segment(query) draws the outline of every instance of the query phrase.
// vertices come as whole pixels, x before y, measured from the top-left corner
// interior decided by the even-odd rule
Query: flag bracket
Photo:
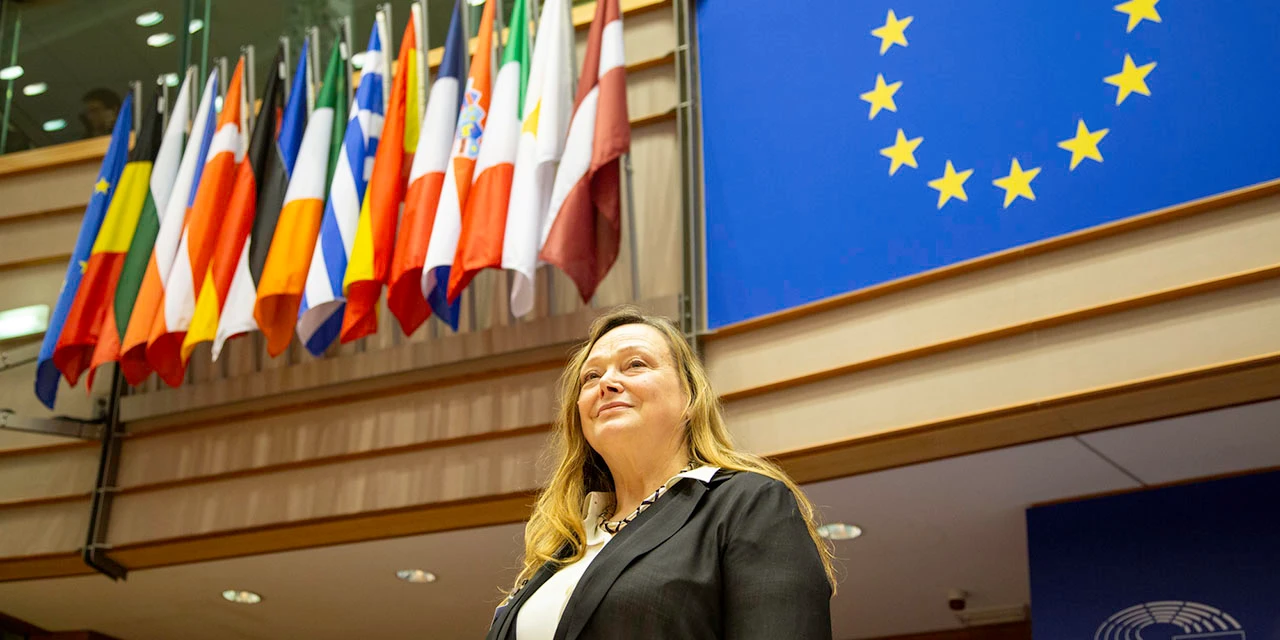
[[[86,564],[115,581],[127,578],[127,569],[107,555],[108,526],[115,492],[118,466],[120,455],[120,442],[121,426],[119,418],[119,401],[125,386],[122,372],[118,364],[114,368],[110,395],[108,396],[104,427],[101,433],[101,445],[99,462],[94,489],[91,496],[91,507],[85,545],[82,550],[82,558]]]
[[[96,420],[83,420],[65,417],[45,418],[21,415],[10,409],[0,409],[0,429],[86,440],[101,440],[104,422],[100,419]]]

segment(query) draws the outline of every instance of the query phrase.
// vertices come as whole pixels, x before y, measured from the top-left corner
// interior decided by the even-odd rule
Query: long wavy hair
[[[688,456],[695,466],[709,465],[728,470],[755,472],[783,482],[791,491],[822,562],[834,595],[836,583],[830,546],[818,535],[814,507],[795,483],[776,465],[756,455],[735,450],[718,397],[712,390],[705,370],[679,329],[668,318],[645,315],[635,307],[617,307],[592,323],[587,341],[573,353],[561,376],[559,410],[554,424],[549,453],[554,470],[545,489],[541,491],[526,529],[523,568],[515,583],[516,590],[547,562],[565,565],[582,558],[585,551],[585,539],[583,502],[587,494],[594,491],[614,492],[612,477],[602,457],[589,446],[583,433],[577,402],[581,388],[580,371],[592,348],[603,335],[620,326],[638,324],[653,327],[664,335],[688,401],[684,412],[687,430],[685,440]]]

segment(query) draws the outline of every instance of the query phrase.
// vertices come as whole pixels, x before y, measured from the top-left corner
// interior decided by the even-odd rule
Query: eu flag
[[[59,373],[52,360],[53,354],[66,319],[79,287],[85,265],[103,222],[109,204],[125,164],[133,120],[132,91],[125,95],[109,144],[82,220],[77,239],[56,304],[39,353],[34,387],[36,395],[46,407],[53,409],[57,394]]]
[[[709,320],[714,327],[1280,177],[1280,14],[1271,0],[1161,2],[1157,0],[1043,2],[919,0],[859,0],[855,2],[700,0],[698,6],[703,105]]]

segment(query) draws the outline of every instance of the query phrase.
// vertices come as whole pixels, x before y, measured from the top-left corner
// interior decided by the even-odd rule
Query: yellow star
[[[1019,195],[1034,202],[1035,196],[1029,183],[1040,173],[1039,167],[1024,171],[1015,157],[1011,164],[1010,175],[992,181],[994,185],[1005,190],[1004,209],[1008,207]]]
[[[869,119],[874,119],[881,109],[887,109],[896,113],[896,105],[893,98],[904,82],[900,81],[890,84],[886,84],[882,74],[877,74],[875,88],[871,91],[860,94],[860,99],[871,104]]]
[[[101,179],[95,183],[94,188],[95,192],[100,193],[107,193],[111,184],[106,179]]]
[[[79,269],[82,276],[86,272],[87,268],[87,261],[82,260],[78,262]]]
[[[1138,93],[1147,96],[1151,95],[1150,91],[1145,82],[1145,78],[1156,66],[1156,62],[1151,62],[1140,67],[1135,66],[1131,56],[1126,53],[1121,72],[1104,78],[1105,83],[1118,87],[1116,105],[1120,105],[1131,93]]]
[[[899,168],[904,164],[913,168],[917,168],[917,163],[914,157],[914,151],[922,143],[923,137],[917,137],[908,141],[902,129],[898,129],[895,143],[891,146],[880,150],[880,154],[891,159],[889,174],[894,175]]]
[[[1089,158],[1101,163],[1103,159],[1097,145],[1109,133],[1109,129],[1102,129],[1090,132],[1087,128],[1083,120],[1079,120],[1075,137],[1059,142],[1057,146],[1072,153],[1070,167],[1073,171],[1084,158]]]
[[[1161,22],[1161,18],[1154,6],[1161,0],[1129,0],[1114,7],[1116,11],[1127,14],[1128,16],[1127,32],[1132,32],[1144,18],[1159,24]]]
[[[889,10],[885,25],[871,31],[872,35],[881,39],[880,54],[884,55],[894,43],[904,47],[908,46],[904,31],[912,21],[913,17],[908,17],[898,20],[893,10]]]
[[[956,172],[951,161],[947,159],[944,171],[944,176],[927,182],[929,187],[939,191],[937,208],[941,209],[952,197],[967,202],[967,195],[963,187],[964,182],[973,174],[973,169]]]

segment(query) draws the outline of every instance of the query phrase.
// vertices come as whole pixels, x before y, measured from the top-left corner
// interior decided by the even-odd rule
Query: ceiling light
[[[430,583],[436,581],[436,576],[432,573],[418,569],[411,570],[400,570],[396,572],[396,576],[400,579],[412,583]]]
[[[468,4],[472,6],[481,6],[485,4],[486,0],[468,0]]]
[[[61,118],[57,119],[53,119],[46,121],[42,124],[42,129],[47,132],[55,132],[66,128],[67,124],[66,120]]]
[[[29,96],[34,96],[42,94],[46,92],[48,87],[46,83],[42,82],[29,84],[23,87],[23,94]]]
[[[188,31],[190,34],[194,34],[202,29],[204,25],[203,20],[199,19],[194,19],[189,22]]]
[[[175,87],[179,85],[180,78],[178,74],[173,72],[162,75],[163,81],[166,86],[171,87]]]
[[[20,77],[24,74],[24,70],[22,66],[18,65],[14,65],[0,69],[0,80],[14,80]]]
[[[150,27],[160,23],[164,18],[163,14],[157,11],[151,11],[138,15],[135,19],[135,23],[139,26],[146,27]]]
[[[175,38],[173,34],[165,32],[153,34],[147,37],[146,42],[150,47],[162,47],[174,42]]]
[[[830,540],[849,540],[857,538],[861,536],[863,532],[859,526],[842,523],[830,523],[818,527],[817,531],[821,537]]]
[[[19,338],[43,333],[48,328],[49,310],[49,305],[41,304],[0,311],[0,340]],[[62,121],[64,127],[66,121]]]
[[[354,69],[361,69],[364,65],[367,53],[368,52],[361,52],[354,54],[351,58],[351,64]]]
[[[242,604],[257,604],[261,602],[262,598],[259,594],[245,590],[240,590],[230,589],[222,592],[222,597],[226,600],[230,602]]]

